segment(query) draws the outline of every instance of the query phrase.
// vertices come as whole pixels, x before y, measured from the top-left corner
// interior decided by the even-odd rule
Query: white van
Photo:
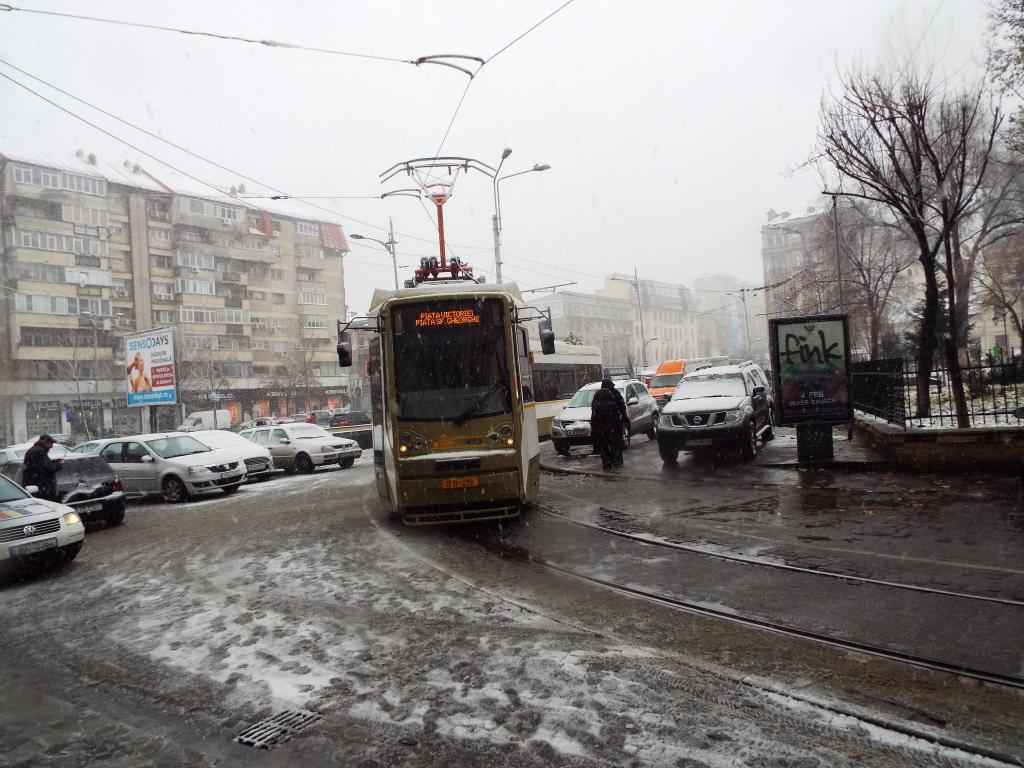
[[[182,424],[177,427],[177,431],[187,432],[192,431],[214,429],[228,429],[233,425],[230,411],[225,409],[194,412],[187,417]]]

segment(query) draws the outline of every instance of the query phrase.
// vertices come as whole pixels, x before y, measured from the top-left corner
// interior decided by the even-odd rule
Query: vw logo
[[[22,531],[23,535],[27,537],[34,535],[36,531],[36,526],[31,524],[23,527]]]
[[[703,420],[701,416],[697,415],[692,418],[692,422],[695,424],[701,424]]]

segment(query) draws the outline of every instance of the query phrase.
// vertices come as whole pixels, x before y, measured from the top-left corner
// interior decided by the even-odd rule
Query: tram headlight
[[[513,447],[515,443],[514,438],[510,437],[509,436],[506,440],[506,444],[511,447],[512,445]]]
[[[427,442],[425,438],[417,433],[407,430],[403,430],[398,434],[399,454],[403,456],[407,455],[411,452],[418,452],[427,449]]]

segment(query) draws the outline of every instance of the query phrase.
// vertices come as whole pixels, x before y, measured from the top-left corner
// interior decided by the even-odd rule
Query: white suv
[[[351,467],[356,459],[363,453],[355,441],[333,435],[318,425],[306,423],[288,423],[242,431],[241,436],[270,451],[275,467],[283,468],[287,472],[298,471],[306,474],[311,473],[319,466],[336,463],[343,468]]]

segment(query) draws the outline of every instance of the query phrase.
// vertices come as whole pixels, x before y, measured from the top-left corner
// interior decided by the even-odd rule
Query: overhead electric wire
[[[89,101],[65,90],[1,58],[0,63],[100,113],[164,144],[246,181],[252,182],[279,194],[280,197],[270,196],[266,199],[291,199],[336,217],[357,223],[387,233],[386,228],[339,212],[309,201],[313,199],[361,199],[363,196],[321,196],[315,197],[295,196],[260,180],[233,169],[170,140],[160,136]],[[4,77],[58,108],[91,125],[97,127],[63,107],[29,88],[15,79],[0,73]],[[200,182],[217,190],[219,197],[243,199],[261,199],[262,196],[241,197],[226,195],[220,188],[205,182]],[[158,162],[195,180],[202,181],[141,150],[137,150]],[[401,232],[395,232],[405,238],[430,243],[434,240]],[[97,129],[134,149],[135,147],[101,128]],[[380,196],[366,196],[366,199],[380,199]],[[456,247],[477,247],[475,246],[457,246]]]
[[[519,35],[485,60],[484,64],[488,63],[531,33],[565,8],[573,3],[576,0],[568,0],[566,2]]]
[[[299,50],[318,53],[414,65],[418,64],[415,60],[318,47],[267,39],[248,38],[243,36],[185,29],[147,23],[45,10],[26,8],[0,3],[0,11],[11,12],[19,12],[65,18],[82,21],[86,21],[195,36],[258,45],[266,47]]]

